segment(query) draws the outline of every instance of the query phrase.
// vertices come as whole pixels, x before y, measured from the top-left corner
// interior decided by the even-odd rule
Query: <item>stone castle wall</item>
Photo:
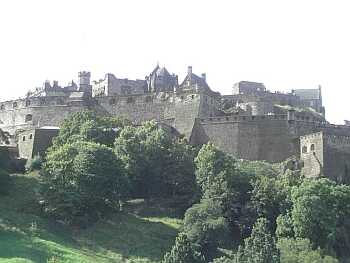
[[[301,172],[306,176],[315,177],[322,175],[324,175],[340,182],[350,182],[350,133],[346,136],[340,135],[328,134],[329,131],[339,131],[340,127],[338,129],[329,130],[332,128],[328,127],[320,132],[303,136],[300,139],[301,159],[304,163],[304,167]]]
[[[89,108],[85,101],[73,101],[63,97],[36,97],[38,98],[25,99],[3,102],[0,111],[0,128],[13,134],[18,130],[44,126],[59,126],[62,120],[66,118],[71,114]]]

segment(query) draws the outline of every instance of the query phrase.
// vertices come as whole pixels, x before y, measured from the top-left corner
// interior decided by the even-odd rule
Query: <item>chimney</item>
[[[202,79],[206,82],[206,73],[202,73],[201,75]]]
[[[188,66],[188,75],[192,74],[192,66]]]

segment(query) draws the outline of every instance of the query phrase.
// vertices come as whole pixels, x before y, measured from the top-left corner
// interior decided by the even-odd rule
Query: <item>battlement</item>
[[[222,122],[236,122],[257,121],[261,122],[266,121],[289,121],[302,122],[313,123],[322,126],[326,127],[339,129],[343,128],[343,126],[335,125],[331,125],[327,124],[324,120],[321,120],[317,118],[309,116],[305,116],[304,114],[295,114],[295,116],[294,120],[290,120],[288,114],[282,114],[260,115],[241,115],[238,113],[234,114],[236,115],[221,116],[202,118],[200,119],[201,123]]]

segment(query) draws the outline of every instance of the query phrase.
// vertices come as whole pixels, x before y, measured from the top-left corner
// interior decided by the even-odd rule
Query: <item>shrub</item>
[[[280,263],[279,251],[276,246],[275,239],[271,234],[268,229],[268,221],[264,218],[259,218],[254,225],[251,236],[244,240],[244,247],[240,246],[236,255],[233,262],[248,263]]]
[[[26,164],[25,167],[26,171],[31,172],[31,171],[40,170],[42,166],[43,161],[41,157],[41,156],[38,155],[31,159],[28,159]]]
[[[218,246],[224,246],[230,242],[229,229],[228,224],[222,213],[222,206],[220,202],[212,199],[202,199],[200,203],[194,205],[186,211],[184,222],[184,231],[191,242],[200,246],[202,251],[206,258],[212,258],[216,255]]]
[[[107,212],[116,207],[120,199],[124,198],[128,190],[128,185],[120,162],[111,149],[105,146],[91,142],[85,142],[80,141],[70,144],[66,144],[53,150],[49,151],[42,169],[43,181],[42,190],[45,212],[57,219],[63,220],[70,224],[85,224],[96,220]]]
[[[179,233],[178,237],[177,237],[174,245],[171,250],[171,251],[166,253],[162,262],[163,263],[199,263],[204,262],[204,258],[196,247],[188,240],[187,236],[183,233]]]
[[[277,245],[280,251],[281,262],[286,263],[292,263],[296,262],[305,263],[313,262],[324,263],[337,263],[338,260],[330,256],[323,256],[320,249],[313,250],[311,242],[307,239],[293,238],[282,238],[278,240]]]

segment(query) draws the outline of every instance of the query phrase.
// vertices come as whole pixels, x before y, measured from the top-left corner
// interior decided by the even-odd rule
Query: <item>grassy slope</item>
[[[0,196],[0,262],[26,262],[47,262],[49,258],[53,262],[156,262],[160,260],[165,252],[170,248],[181,225],[181,220],[169,217],[169,211],[162,210],[152,204],[146,204],[141,201],[131,203],[126,207],[125,212],[112,215],[107,220],[102,220],[85,230],[72,229],[30,213],[35,207],[34,197],[38,184],[37,176],[16,175],[12,178],[14,182],[11,194],[5,197]]]

